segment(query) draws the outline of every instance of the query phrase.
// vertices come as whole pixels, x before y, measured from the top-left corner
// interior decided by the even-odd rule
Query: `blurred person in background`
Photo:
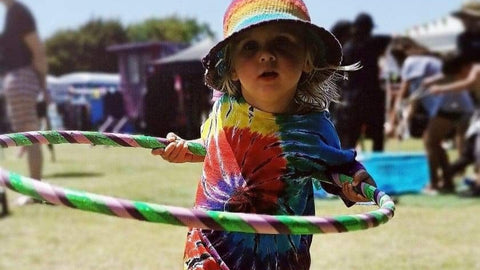
[[[446,139],[448,139],[450,134],[454,134],[456,145],[460,155],[465,144],[465,133],[468,127],[468,123],[474,109],[474,105],[473,101],[468,93],[464,91],[453,93],[444,93],[438,96],[438,100],[437,104],[432,110],[434,114],[429,121],[423,137],[428,159],[430,172],[430,180],[431,186],[427,191],[446,193],[455,193],[455,187],[447,153],[441,143]],[[442,76],[435,76],[433,80],[428,78],[426,80],[430,84],[447,83],[456,81],[466,77],[470,71],[471,65],[471,61],[467,57],[457,54],[453,54],[443,57]],[[441,170],[441,177],[438,171]]]
[[[460,195],[480,197],[480,137],[476,135],[480,134],[480,64],[480,1],[467,1],[462,5],[461,9],[452,13],[452,15],[460,20],[464,27],[464,31],[457,38],[457,52],[461,55],[474,63],[471,68],[469,74],[462,79],[450,84],[442,85],[437,84],[430,87],[430,92],[435,94],[453,91],[461,91],[468,90],[474,100],[476,108],[471,120],[466,135],[466,142],[458,159],[450,166],[450,173],[454,175],[464,170],[466,166],[473,162],[475,163],[475,178],[467,191],[461,193]]]
[[[403,139],[409,137],[421,138],[428,123],[428,118],[434,116],[438,97],[430,96],[423,96],[413,101],[414,96],[420,94],[422,81],[428,77],[441,74],[442,62],[440,56],[433,53],[410,38],[406,37],[393,38],[390,51],[397,64],[401,68],[400,73],[401,82],[398,91],[393,97],[393,105],[391,109],[388,113],[388,118],[385,127],[385,132],[387,136]]]
[[[467,196],[480,197],[480,174],[479,170],[480,166],[480,108],[477,102],[475,111],[470,121],[470,124],[466,132],[466,137],[469,143],[458,160],[453,165],[450,169],[452,174],[462,170],[468,164],[471,159],[475,160],[476,172],[475,179],[469,190],[465,191],[460,195]],[[430,93],[435,94],[441,94],[451,92],[461,92],[467,90],[480,95],[480,63],[469,65],[468,73],[452,82],[444,84],[434,83],[430,84],[429,89]]]
[[[349,21],[344,19],[340,19],[342,20],[339,20],[334,24],[330,30],[332,34],[336,37],[342,47],[351,39],[352,29],[352,22]],[[335,116],[337,115],[336,109],[337,111],[338,104],[334,102],[331,102],[328,109],[330,111],[332,118],[333,122],[336,124],[337,120]],[[345,79],[337,83],[340,89],[344,88],[343,84],[345,83]]]
[[[0,0],[6,7],[6,18],[1,44],[4,55],[2,61],[4,67],[5,75],[3,84],[11,126],[14,132],[19,132],[39,130],[40,126],[36,108],[38,95],[43,92],[45,97],[48,97],[45,86],[46,82],[47,66],[45,50],[37,32],[35,19],[29,9],[23,4],[18,1],[12,0]],[[43,159],[40,145],[37,144],[27,147],[27,154],[30,177],[40,180],[42,176]],[[17,203],[22,205],[35,202],[34,198],[26,197],[20,197]]]
[[[402,80],[398,94],[395,99],[393,111],[389,115],[389,121],[387,125],[386,134],[392,136],[397,125],[404,126],[413,137],[422,137],[427,154],[430,174],[430,184],[424,191],[430,194],[434,194],[438,192],[451,193],[455,191],[452,174],[450,173],[448,156],[441,143],[451,135],[455,134],[456,145],[460,151],[464,144],[464,135],[468,124],[468,120],[474,108],[473,102],[469,94],[465,92],[459,93],[451,93],[438,96],[429,95],[423,86],[424,79],[432,82],[450,81],[464,77],[469,68],[469,60],[456,54],[447,56],[443,59],[409,38],[397,38],[392,43],[392,53],[398,62],[402,66],[401,75]],[[407,110],[403,125],[395,116],[400,115],[394,111],[402,108],[402,102],[408,105],[402,109]],[[410,99],[405,103],[406,98]]]
[[[339,43],[343,46],[350,40],[352,32],[352,22],[342,19],[343,20],[338,20],[332,27],[330,30],[333,35],[338,39]]]
[[[475,62],[480,62],[480,1],[468,1],[462,5],[461,9],[452,13],[452,15],[458,18],[462,23],[464,27],[464,31],[457,38],[457,48],[459,53],[469,58]]]
[[[350,65],[360,62],[362,67],[360,70],[350,73],[347,81],[342,87],[342,103],[337,105],[335,116],[337,128],[343,148],[355,148],[365,126],[367,135],[373,140],[373,151],[383,151],[384,147],[385,98],[385,93],[381,88],[379,76],[380,72],[378,63],[380,58],[384,53],[392,38],[386,35],[372,35],[372,31],[374,27],[374,22],[370,15],[361,12],[355,19],[352,25],[352,35],[349,41],[343,46],[344,59],[342,65]]]

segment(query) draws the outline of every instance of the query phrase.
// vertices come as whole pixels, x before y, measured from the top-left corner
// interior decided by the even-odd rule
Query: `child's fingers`
[[[173,152],[174,152],[176,145],[175,147],[175,143],[171,143],[165,148],[160,148],[154,149],[150,152],[154,155],[158,155],[160,156],[165,160],[171,162],[172,157],[171,157]]]
[[[164,149],[161,148],[155,149],[151,151],[153,155],[159,155],[165,160],[169,162],[176,163],[191,162],[193,159],[193,155],[189,152],[188,145],[187,141],[181,139],[173,133],[169,133],[167,136],[167,140],[178,139],[170,142]]]
[[[342,187],[342,191],[346,198],[351,201],[356,202],[365,202],[369,201],[369,200],[359,193],[355,191],[354,186],[350,183],[343,183]]]
[[[352,184],[353,186],[357,186],[358,185],[367,178],[368,178],[368,172],[367,174],[365,170],[359,170],[359,171],[355,173],[353,177]]]
[[[173,142],[177,140],[180,140],[181,138],[179,136],[172,132],[169,132],[166,137],[167,140],[171,142]]]
[[[174,162],[177,157],[180,150],[179,144],[181,144],[181,141],[174,141],[176,142],[172,142],[165,148],[165,152],[163,156],[165,160],[169,161],[170,162]]]
[[[151,152],[151,154],[156,155],[163,155],[164,151],[164,149],[162,148],[155,148],[157,149],[153,149]]]
[[[375,182],[373,180],[369,174],[365,170],[361,170],[357,172],[353,177],[352,185],[355,187],[360,185],[360,183],[364,182],[371,185],[376,186]]]
[[[179,163],[187,161],[186,158],[186,157],[188,150],[188,146],[186,142],[186,141],[181,140],[177,142],[176,143],[176,147],[174,151],[173,150],[170,156],[172,162]]]

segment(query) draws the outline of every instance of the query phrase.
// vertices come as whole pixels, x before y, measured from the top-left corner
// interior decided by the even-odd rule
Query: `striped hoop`
[[[205,229],[251,233],[274,234],[304,234],[337,233],[368,229],[387,222],[394,216],[395,205],[388,195],[372,186],[364,183],[361,184],[361,191],[363,195],[377,204],[380,209],[361,214],[333,216],[334,217],[270,215],[209,211],[176,207],[110,197],[56,186],[19,175],[0,168],[0,184],[12,190],[50,203],[102,214],[145,221]],[[29,132],[0,135],[0,147],[26,146],[34,144],[69,144],[67,143],[117,146],[121,147],[164,148],[168,143],[167,139],[138,135],[129,135],[109,133],[70,131],[36,131]],[[205,155],[205,150],[202,145],[193,143],[188,146],[192,153],[199,155]],[[342,181],[347,181],[345,177],[340,177]]]

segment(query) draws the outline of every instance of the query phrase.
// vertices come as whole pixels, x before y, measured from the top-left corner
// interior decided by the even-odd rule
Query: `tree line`
[[[75,71],[118,72],[117,57],[114,53],[107,52],[107,48],[112,45],[133,42],[158,41],[182,42],[189,43],[207,37],[213,37],[213,32],[207,24],[202,24],[193,18],[181,18],[175,15],[163,18],[151,18],[139,23],[132,24],[124,27],[120,21],[115,19],[108,19],[94,18],[74,30],[61,30],[55,33],[45,41],[45,45],[48,57],[49,73],[57,76],[63,74]]]

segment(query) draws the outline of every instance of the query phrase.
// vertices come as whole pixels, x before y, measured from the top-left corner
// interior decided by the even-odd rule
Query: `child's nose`
[[[276,58],[275,54],[271,52],[268,48],[264,48],[266,49],[262,49],[260,53],[260,59],[259,57],[260,62],[272,62],[276,60]]]

